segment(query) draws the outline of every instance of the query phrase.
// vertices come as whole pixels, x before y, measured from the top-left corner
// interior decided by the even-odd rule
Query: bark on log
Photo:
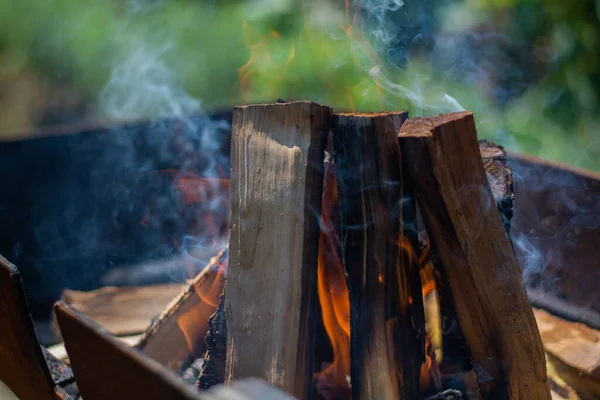
[[[495,143],[484,140],[479,140],[479,150],[488,182],[495,201],[501,214],[506,231],[510,232],[510,221],[513,215],[513,209],[514,193],[512,175],[512,170],[507,165],[507,155],[503,148]]]
[[[333,141],[341,220],[341,230],[343,263],[347,273],[350,293],[351,359],[351,384],[354,399],[415,399],[420,394],[419,381],[421,366],[424,360],[424,348],[420,338],[424,333],[424,323],[420,280],[417,284],[417,296],[413,297],[411,273],[418,270],[415,256],[416,225],[405,227],[404,214],[411,214],[414,222],[414,202],[404,198],[400,151],[396,137],[401,125],[407,117],[407,112],[383,114],[340,114],[336,116]],[[421,303],[421,315],[411,315],[409,305],[411,300]],[[413,320],[423,321],[420,333],[413,325]],[[413,229],[414,235],[408,236],[404,230]]]
[[[440,261],[448,280],[459,322],[469,348],[474,368],[477,374],[484,399],[550,399],[543,350],[538,330],[521,279],[521,272],[508,236],[498,215],[480,156],[472,112],[464,112],[433,117],[408,120],[402,127],[399,137],[400,145],[432,246]]]
[[[226,383],[243,377],[258,376],[300,398],[308,398],[311,391],[316,295],[319,224],[318,218],[322,196],[324,149],[332,117],[330,108],[307,102],[293,102],[278,104],[238,107],[234,109],[232,132],[230,260],[228,270],[225,310],[227,322],[227,348]]]

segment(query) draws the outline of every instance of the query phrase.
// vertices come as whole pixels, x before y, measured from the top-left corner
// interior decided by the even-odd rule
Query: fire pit
[[[178,144],[178,158],[159,163],[161,153],[146,141],[146,156],[131,161],[160,176],[165,188],[174,187],[178,203],[197,209],[192,215],[165,215],[155,193],[162,189],[154,184],[143,186],[133,177],[111,176],[115,183],[128,182],[136,189],[143,213],[127,215],[125,233],[135,224],[140,230],[161,226],[154,242],[168,242],[172,249],[152,258],[171,256],[182,248],[183,256],[170,265],[186,265],[193,280],[153,322],[134,352],[68,305],[60,303],[55,309],[74,373],[38,346],[17,269],[4,260],[3,301],[11,328],[1,336],[0,348],[8,361],[0,364],[0,378],[23,399],[38,396],[101,398],[225,398],[228,389],[252,398],[285,398],[285,394],[242,379],[256,376],[298,398],[487,398],[501,399],[550,398],[542,343],[507,232],[511,233],[519,261],[524,267],[530,302],[568,320],[597,324],[597,291],[577,292],[578,284],[596,285],[592,268],[597,229],[559,229],[563,220],[571,220],[586,206],[589,193],[600,189],[596,176],[518,156],[510,159],[517,194],[513,213],[512,179],[503,149],[491,143],[477,141],[472,114],[464,113],[408,120],[406,113],[334,114],[330,108],[305,102],[235,108],[232,129],[231,177],[224,161],[207,168],[207,161],[195,158],[200,148],[186,147],[186,122],[128,127],[141,142],[156,129],[167,133],[162,149]],[[34,256],[39,239],[24,247],[25,229],[12,228],[1,244],[9,261],[35,264],[49,259]],[[7,144],[0,148],[5,155],[34,153],[42,141],[88,141],[88,145],[110,133],[100,131]],[[172,371],[189,370],[200,357],[205,363],[196,365],[197,388],[211,389],[198,395],[172,376]],[[204,254],[193,259],[192,247],[172,241],[190,231],[210,244]],[[89,280],[88,288],[99,285],[102,279],[145,280],[136,277],[135,266]],[[563,234],[574,248],[546,262],[544,258]],[[231,232],[229,250],[218,251],[227,232],[229,177],[231,181]],[[537,223],[527,218],[534,212],[543,216],[546,237],[532,231]],[[539,175],[555,186],[532,188],[526,182]],[[35,315],[43,315],[44,299],[56,293],[34,299]],[[565,178],[577,189],[566,198],[560,196]],[[221,146],[212,148],[228,160],[226,134]],[[441,324],[441,343],[436,343],[432,324]],[[432,312],[432,293],[439,299],[438,318]],[[182,219],[184,225],[160,226],[160,222]],[[204,269],[199,261],[214,256]],[[213,175],[200,176],[196,173],[209,170]],[[50,172],[32,178],[46,180]],[[36,292],[31,280],[27,292]]]

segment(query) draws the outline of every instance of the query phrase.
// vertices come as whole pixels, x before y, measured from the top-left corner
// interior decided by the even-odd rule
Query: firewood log
[[[472,112],[463,112],[434,117],[412,119],[405,122],[398,138],[409,176],[433,248],[447,277],[459,322],[470,352],[474,370],[477,374],[484,399],[550,399],[543,350],[538,330],[522,283],[521,272],[510,241],[499,214],[486,177],[478,146]]]
[[[257,376],[293,395],[303,399],[310,396],[312,377],[312,363],[317,293],[317,260],[320,228],[318,217],[321,204],[323,181],[324,148],[332,117],[330,108],[307,102],[294,102],[277,104],[236,107],[233,114],[231,168],[231,225],[225,308],[227,324],[227,346],[225,383],[245,377]]]
[[[413,201],[409,198],[403,198],[403,184],[400,153],[396,136],[408,113],[337,114],[333,132],[334,154],[340,206],[343,263],[347,273],[350,293],[351,359],[351,384],[354,399],[414,399],[420,394],[419,381],[421,366],[424,360],[423,342],[419,338],[424,336],[424,322],[420,280],[416,283],[417,290],[414,298],[410,273],[418,270],[415,256],[416,223]],[[410,301],[421,303],[420,315],[410,315]],[[412,221],[406,221],[405,214],[412,214]],[[422,326],[414,326],[412,321],[422,321]],[[412,239],[405,231],[410,229],[414,232]]]

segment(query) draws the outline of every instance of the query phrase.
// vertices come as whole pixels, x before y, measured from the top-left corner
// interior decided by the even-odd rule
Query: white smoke
[[[427,92],[426,84],[422,79],[428,79],[417,75],[412,80],[414,86],[410,88],[391,81],[380,66],[375,66],[370,69],[369,73],[379,87],[383,89],[389,94],[397,98],[410,101],[414,106],[417,111],[417,116],[424,114],[464,111],[465,109],[456,99],[448,94],[443,92],[431,95]]]
[[[109,80],[99,94],[99,105],[104,115],[111,119],[131,119],[145,117],[184,117],[200,110],[201,102],[188,94],[180,84],[174,71],[169,67],[164,59],[165,55],[170,49],[170,45],[153,46],[141,39],[132,41],[131,52],[122,60],[115,60]]]

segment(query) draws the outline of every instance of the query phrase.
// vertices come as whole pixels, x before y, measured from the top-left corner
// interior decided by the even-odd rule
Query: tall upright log
[[[415,221],[415,204],[403,195],[400,150],[397,141],[397,133],[407,116],[407,112],[371,114],[340,114],[336,116],[334,131],[334,154],[340,206],[343,262],[347,273],[350,293],[351,359],[351,379],[353,399],[415,399],[420,395],[419,382],[421,366],[424,360],[424,348],[419,336],[424,334],[424,321],[421,288],[415,254],[417,236],[415,226],[410,227],[412,234],[405,232],[404,215]],[[410,316],[411,301],[420,304],[420,315]],[[420,321],[423,325],[420,333],[412,321]],[[412,280],[416,271],[417,281]]]
[[[308,398],[311,390],[313,345],[315,321],[319,219],[323,182],[324,149],[332,118],[331,109],[309,102],[292,102],[279,104],[236,107],[233,114],[231,168],[231,208],[230,259],[228,270],[225,309],[227,324],[227,351],[225,377],[226,383],[244,377],[257,376],[299,398]]]
[[[543,350],[538,329],[522,283],[520,269],[491,192],[480,156],[472,112],[462,112],[429,118],[419,118],[406,121],[399,134],[399,143],[433,249],[448,280],[458,319],[467,344],[484,399],[550,399]]]

